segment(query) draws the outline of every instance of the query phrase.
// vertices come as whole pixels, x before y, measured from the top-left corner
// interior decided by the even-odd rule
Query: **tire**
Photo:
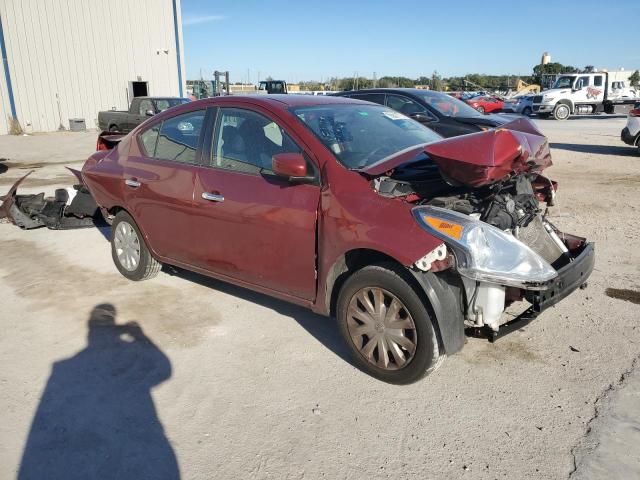
[[[571,113],[570,111],[570,107],[568,105],[564,104],[557,104],[553,111],[553,115],[554,119],[562,121],[568,119]]]
[[[342,287],[337,300],[337,319],[340,331],[349,349],[356,366],[366,373],[382,381],[395,384],[410,384],[436,370],[444,357],[440,352],[438,337],[428,310],[413,285],[410,275],[390,263],[381,263],[362,268],[349,277]],[[384,304],[387,313],[394,309],[397,313],[391,317],[376,318],[366,312],[376,312],[376,306]],[[395,329],[388,325],[398,325]],[[365,305],[366,298],[370,304]]]
[[[528,117],[532,115],[532,111],[531,107],[525,107],[522,113],[523,115]]]
[[[144,241],[144,238],[132,217],[126,211],[122,210],[116,214],[112,224],[111,231],[111,246],[112,258],[117,268],[122,275],[130,280],[137,281],[146,280],[155,277],[163,266],[156,260],[152,256]]]
[[[478,106],[476,110],[482,114],[485,114],[485,108],[481,106]]]
[[[120,130],[118,126],[116,125],[111,125],[109,128],[109,132],[119,132]]]

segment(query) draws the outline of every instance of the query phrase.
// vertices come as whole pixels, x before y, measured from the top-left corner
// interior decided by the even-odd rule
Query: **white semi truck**
[[[542,92],[533,98],[533,112],[541,116],[551,116],[557,120],[565,120],[572,115],[589,114],[605,112],[610,114],[617,113],[627,113],[638,99],[640,93],[630,86],[629,78],[633,71],[598,71],[587,73],[575,73],[558,75],[555,82],[551,88]]]

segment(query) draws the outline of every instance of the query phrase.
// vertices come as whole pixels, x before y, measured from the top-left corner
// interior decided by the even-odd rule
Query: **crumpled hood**
[[[510,175],[529,171],[538,173],[552,164],[548,142],[545,136],[528,119],[520,118],[495,129],[451,138],[430,144],[407,149],[361,170],[359,170],[371,176],[378,176],[412,160],[423,151],[435,162],[446,177],[461,184],[476,187],[492,183]]]

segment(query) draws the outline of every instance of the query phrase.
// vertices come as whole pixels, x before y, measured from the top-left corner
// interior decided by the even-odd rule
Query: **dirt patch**
[[[76,178],[70,173],[66,175],[60,175],[49,178],[43,178],[39,179],[30,177],[21,184],[20,188],[27,187],[42,187],[56,185],[64,185],[71,186],[77,182]],[[0,179],[0,186],[11,186],[19,179],[15,177],[5,178]]]
[[[49,252],[32,242],[19,240],[3,241],[3,260],[0,269],[17,294],[30,300],[33,312],[52,309],[62,312],[84,311],[97,304],[108,302],[116,305],[127,321],[138,321],[145,329],[150,328],[160,333],[154,334],[159,344],[188,347],[198,344],[218,321],[218,316],[211,306],[192,297],[188,289],[180,291],[152,281],[140,283],[128,281],[117,273],[109,274],[98,273],[72,264],[63,256]],[[25,269],[26,263],[38,265],[38,269]]]
[[[626,175],[628,176],[615,177],[603,182],[599,182],[600,185],[610,185],[623,186],[638,187],[640,184],[640,175]]]
[[[627,301],[636,304],[640,304],[640,291],[625,289],[607,288],[605,292],[608,297],[612,298]]]
[[[51,166],[62,165],[68,165],[81,163],[86,161],[86,159],[82,159],[57,161],[31,162],[12,162],[7,159],[2,158],[0,162],[2,162],[2,166],[8,169],[13,168],[23,170],[38,169]]]

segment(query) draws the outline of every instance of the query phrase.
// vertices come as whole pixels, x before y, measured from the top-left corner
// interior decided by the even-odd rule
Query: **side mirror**
[[[300,153],[281,153],[272,156],[272,169],[274,173],[280,177],[285,178],[291,182],[306,183],[313,181],[313,176],[308,175],[306,158]]]
[[[423,123],[432,121],[431,117],[425,113],[417,112],[418,113],[413,113],[409,115],[409,117],[419,122]]]
[[[149,117],[155,115],[155,113],[153,109],[148,109],[147,111],[146,109],[145,115]]]

